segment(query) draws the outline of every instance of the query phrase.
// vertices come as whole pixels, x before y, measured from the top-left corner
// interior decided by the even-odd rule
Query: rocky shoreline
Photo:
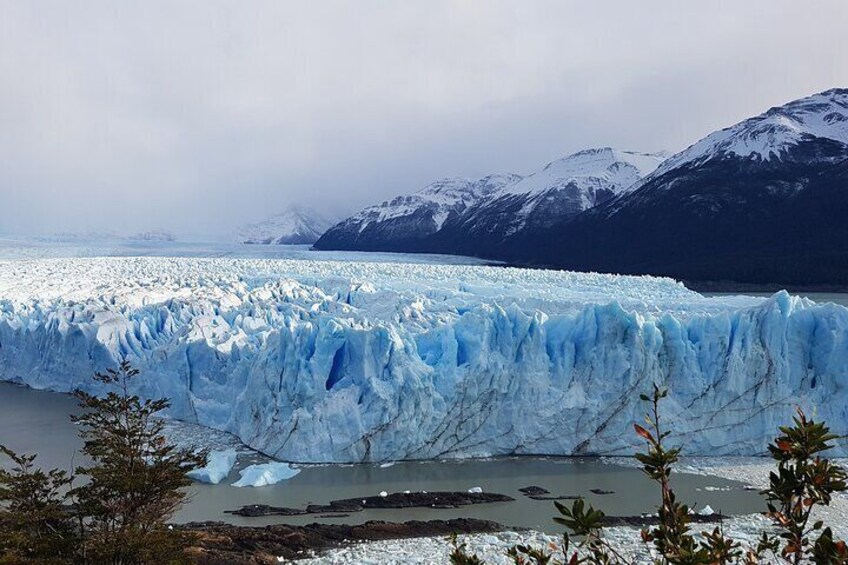
[[[400,523],[369,521],[359,525],[344,525],[315,523],[303,526],[275,525],[261,527],[237,526],[220,522],[196,522],[178,526],[181,530],[193,536],[194,541],[188,552],[198,565],[264,565],[313,557],[320,552],[359,542],[367,542],[413,538],[447,536],[454,534],[473,534],[501,532],[505,529],[503,525],[490,521],[471,519],[411,521]]]
[[[245,517],[294,516],[312,514],[328,514],[345,515],[371,509],[427,508],[452,509],[468,505],[498,502],[513,502],[513,498],[502,494],[478,492],[403,492],[357,498],[334,500],[325,505],[312,504],[304,508],[278,507],[261,504],[248,505],[238,509],[226,511],[226,513]]]
[[[195,538],[188,553],[198,565],[263,565],[314,558],[330,550],[342,550],[365,542],[394,541],[417,538],[446,538],[451,535],[490,534],[517,531],[496,522],[476,519],[461,518],[449,520],[410,521],[399,523],[380,521],[370,521],[357,525],[328,524],[314,523],[302,526],[280,524],[260,527],[238,526],[221,522],[195,522],[182,525],[178,528]],[[607,516],[604,520],[605,527],[643,527],[656,524],[658,520],[656,516]],[[709,516],[692,515],[692,522],[698,524],[716,524],[729,518],[717,514]]]

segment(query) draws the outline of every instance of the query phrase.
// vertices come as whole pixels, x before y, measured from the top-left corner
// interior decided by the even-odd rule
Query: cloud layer
[[[495,171],[530,172],[547,161],[588,146],[609,145],[638,150],[678,150],[711,131],[785,101],[836,86],[848,86],[848,4],[842,0],[802,3],[784,0],[595,2],[474,0],[395,2],[387,0],[292,2],[273,1],[83,2],[8,0],[0,3],[0,231],[38,233],[85,229],[122,231],[160,228],[185,233],[217,233],[281,210],[293,201],[344,212],[411,190],[444,175],[470,176]]]

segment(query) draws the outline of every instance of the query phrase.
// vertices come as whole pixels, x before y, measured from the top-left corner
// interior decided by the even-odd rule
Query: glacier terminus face
[[[353,462],[527,454],[585,455],[630,453],[635,440],[630,431],[644,411],[637,397],[655,382],[671,389],[665,409],[678,441],[689,455],[759,454],[798,404],[826,421],[840,434],[848,427],[848,309],[779,293],[767,299],[748,297],[705,298],[670,279],[477,266],[273,259],[145,257],[75,257],[0,260],[0,379],[49,390],[102,392],[90,375],[126,359],[140,369],[139,394],[172,399],[171,416],[236,434],[245,444],[282,460],[298,462]]]

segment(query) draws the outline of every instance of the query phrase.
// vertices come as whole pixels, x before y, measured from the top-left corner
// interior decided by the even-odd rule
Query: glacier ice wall
[[[838,433],[848,429],[848,308],[777,294],[767,300],[747,297],[706,298],[669,279],[466,266],[353,263],[327,261],[149,258],[73,258],[65,259],[0,261],[0,379],[45,389],[101,391],[90,375],[127,359],[143,371],[137,383],[142,395],[171,397],[173,417],[232,432],[250,446],[281,459],[302,462],[342,462],[522,454],[626,454],[633,447],[632,424],[643,417],[638,395],[656,382],[671,388],[665,409],[675,433],[690,455],[760,454],[779,423],[785,423],[797,403],[830,422]]]

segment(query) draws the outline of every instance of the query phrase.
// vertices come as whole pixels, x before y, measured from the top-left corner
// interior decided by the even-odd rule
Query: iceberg
[[[778,293],[769,298],[703,296],[670,279],[480,266],[272,259],[143,257],[64,257],[0,260],[0,379],[61,392],[80,388],[95,394],[106,390],[90,376],[125,359],[141,370],[134,391],[143,396],[171,398],[170,417],[232,433],[249,446],[283,462],[372,462],[530,454],[573,455],[629,455],[637,441],[629,431],[645,410],[637,397],[655,382],[671,390],[663,411],[674,437],[690,455],[751,455],[763,453],[778,425],[789,421],[797,404],[842,433],[848,426],[848,308]]]
[[[237,451],[234,449],[219,451],[210,451],[207,456],[207,464],[203,467],[191,470],[187,473],[188,477],[196,481],[211,484],[218,484],[228,476],[237,459]]]
[[[236,482],[231,485],[235,487],[259,487],[273,485],[293,477],[300,473],[300,470],[292,468],[289,464],[280,462],[271,462],[269,463],[252,465],[240,471],[241,478]]]

